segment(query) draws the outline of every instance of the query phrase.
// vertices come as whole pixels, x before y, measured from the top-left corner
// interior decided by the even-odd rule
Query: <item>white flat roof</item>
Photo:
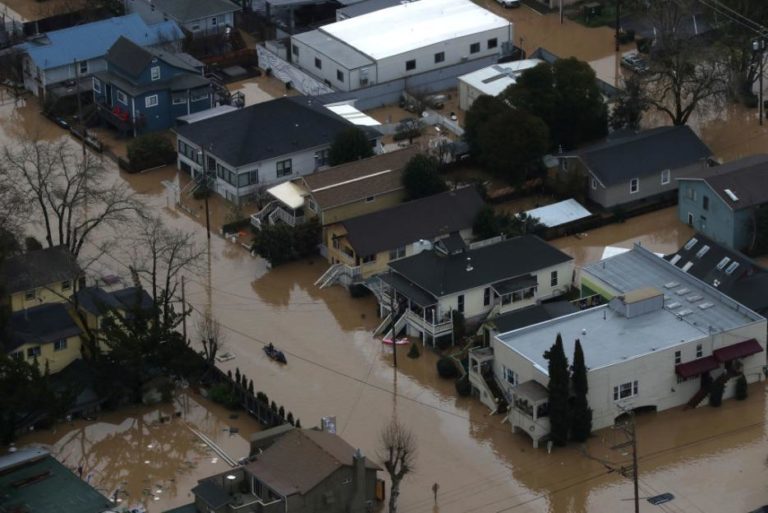
[[[378,126],[382,124],[380,122],[357,109],[353,106],[348,104],[337,104],[335,105],[331,104],[329,105],[325,105],[326,108],[354,124],[360,126]]]
[[[483,68],[473,72],[461,76],[457,79],[463,82],[487,95],[494,96],[498,95],[511,85],[516,83],[516,80],[522,72],[527,69],[532,68],[544,61],[538,59],[523,60],[497,64]]]
[[[177,119],[191,124],[203,120],[218,116],[218,115],[225,114],[237,110],[236,107],[229,105],[222,105],[184,116],[178,117]]]
[[[281,202],[290,208],[295,209],[304,205],[304,197],[309,193],[305,189],[290,181],[288,181],[267,189],[267,192]]]
[[[510,26],[509,21],[467,0],[417,0],[323,26],[320,30],[331,35],[374,59],[381,59],[405,53],[413,50],[477,33]]]
[[[574,199],[569,199],[557,203],[530,210],[525,213],[529,216],[537,218],[543,224],[548,227],[553,227],[568,223],[583,218],[588,217],[592,214]]]

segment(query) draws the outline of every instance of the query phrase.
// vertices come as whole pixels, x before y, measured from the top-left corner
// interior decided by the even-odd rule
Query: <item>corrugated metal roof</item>
[[[182,38],[183,34],[176,22],[168,21],[148,26],[138,14],[131,14],[46,33],[44,37],[19,45],[22,50],[26,51],[38,67],[44,69],[51,69],[78,61],[83,61],[104,56],[112,45],[122,36],[141,46],[155,45],[163,41],[175,41]]]

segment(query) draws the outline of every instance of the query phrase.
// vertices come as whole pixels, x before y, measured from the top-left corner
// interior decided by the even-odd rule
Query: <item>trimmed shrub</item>
[[[745,400],[748,396],[748,387],[747,380],[743,374],[737,378],[735,390],[735,398],[738,400]]]
[[[416,342],[415,342],[413,343],[412,343],[408,352],[407,355],[410,358],[415,358],[413,359],[420,357],[420,351],[418,346]]]
[[[155,167],[171,164],[175,162],[177,157],[176,151],[172,142],[165,136],[161,134],[152,133],[140,136],[136,138],[127,145],[127,150],[128,160],[132,171],[136,172]]]
[[[215,402],[224,406],[230,409],[237,409],[239,405],[237,394],[232,390],[230,386],[224,383],[220,383],[211,387],[209,394],[209,398]]]
[[[446,379],[452,379],[458,377],[458,370],[454,361],[449,357],[441,357],[437,363],[437,371],[440,377]]]
[[[471,394],[471,385],[469,381],[468,375],[466,375],[456,380],[455,385],[456,390],[459,396],[466,397]]]
[[[709,396],[709,405],[715,407],[719,407],[722,403],[722,399],[724,391],[724,384],[719,381],[715,381],[712,385]]]

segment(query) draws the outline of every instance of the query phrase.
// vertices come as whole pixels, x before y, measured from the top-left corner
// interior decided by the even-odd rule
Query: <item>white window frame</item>
[[[128,99],[127,94],[122,91],[118,89],[117,91],[116,89],[116,97],[117,101],[127,106],[128,104]]]
[[[397,259],[404,258],[406,255],[406,249],[405,245],[400,247],[396,248],[389,251],[389,260],[392,261]]]
[[[78,62],[78,73],[80,76],[84,75],[88,73],[88,68],[89,68],[87,60],[83,60]]]
[[[614,402],[619,402],[639,395],[638,380],[627,382],[613,387],[613,398]]]
[[[187,98],[182,96],[177,96],[172,99],[172,104],[175,105],[186,104],[187,102]]]
[[[156,94],[145,97],[145,108],[152,108],[158,106],[159,102],[159,98],[157,94]]]
[[[682,351],[680,350],[678,350],[674,352],[674,359],[675,365],[678,365],[682,363]]]
[[[595,178],[591,178],[591,188],[594,190],[598,189],[597,188],[597,181]]]
[[[630,194],[635,194],[639,192],[639,178],[631,178],[629,186],[629,190]]]
[[[504,365],[502,365],[503,374],[503,378],[506,383],[514,387],[518,385],[519,380],[518,376],[515,372]]]
[[[100,80],[99,80],[94,77],[92,79],[93,84],[92,85],[94,91],[98,93],[102,92],[101,84]]]
[[[204,92],[200,93],[192,93],[191,96],[191,102],[197,102],[201,101],[206,100],[210,97],[209,96],[208,92]]]
[[[35,299],[36,297],[36,289],[30,289],[32,290],[27,290],[25,293],[25,300],[26,300],[30,301]]]
[[[275,163],[276,175],[277,178],[288,176],[290,176],[293,174],[292,165],[292,159],[288,159],[282,160]]]
[[[558,286],[559,280],[558,270],[555,270],[550,272],[550,281],[551,287],[555,287]]]
[[[54,341],[53,347],[55,352],[66,350],[68,346],[67,338],[63,338],[58,340]]]
[[[696,349],[696,358],[702,358],[703,356],[703,344],[697,344]]]
[[[160,80],[161,76],[161,70],[160,66],[152,66],[150,69],[150,77],[152,81],[155,81]]]
[[[32,358],[41,356],[41,348],[38,344],[38,346],[35,346],[27,348],[26,353],[26,357],[28,358]]]
[[[671,179],[671,171],[670,169],[666,169],[661,171],[661,185],[666,185],[670,183]]]

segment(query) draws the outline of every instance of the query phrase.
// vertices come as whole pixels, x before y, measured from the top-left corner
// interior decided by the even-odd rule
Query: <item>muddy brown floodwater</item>
[[[413,430],[419,443],[415,472],[405,481],[400,502],[403,513],[537,512],[572,513],[631,511],[632,484],[594,459],[623,458],[609,451],[615,432],[604,429],[589,441],[587,456],[578,447],[533,450],[529,439],[512,431],[477,400],[457,397],[452,382],[439,379],[435,370],[437,356],[427,350],[415,361],[405,357],[406,347],[399,348],[399,368],[394,370],[392,353],[369,335],[378,321],[373,298],[352,299],[342,287],[319,290],[313,284],[327,266],[319,258],[292,263],[269,270],[262,259],[251,256],[238,245],[214,236],[200,269],[188,274],[187,297],[196,314],[210,307],[226,329],[226,348],[236,358],[221,365],[226,370],[239,369],[254,380],[255,386],[302,420],[305,427],[317,424],[322,415],[335,415],[340,435],[371,457],[377,458],[377,432],[395,414]],[[746,402],[728,401],[719,409],[705,407],[690,411],[679,409],[638,418],[642,497],[670,491],[676,498],[661,511],[744,512],[768,502],[764,383],[752,386]],[[176,407],[159,408],[173,418],[168,424],[154,424],[158,408],[129,409],[102,416],[96,423],[61,424],[55,431],[30,434],[19,443],[46,443],[72,467],[82,459],[96,486],[111,494],[118,486],[129,490],[128,501],[146,500],[150,513],[163,511],[167,505],[185,502],[195,480],[224,468],[191,434],[183,421],[196,425],[237,459],[245,442],[224,432],[231,422],[225,413],[190,396],[196,406],[181,418],[172,417]],[[641,240],[649,249],[665,253],[676,249],[691,233],[677,221],[672,208],[595,230],[583,236],[553,241],[581,264],[598,259],[605,245],[629,246]],[[145,211],[162,216],[171,227],[194,232],[197,243],[206,248],[204,216],[187,214],[171,208],[163,183],[184,181],[170,168],[141,175],[124,175],[109,161],[110,179],[127,182],[147,205]],[[9,133],[19,127],[41,127],[36,108],[14,108],[13,102],[0,105],[0,143],[13,144]],[[131,240],[125,226],[114,250],[99,259],[127,279]],[[288,364],[282,367],[267,359],[261,348],[270,341],[287,353]],[[67,137],[52,125],[42,122],[45,137]],[[438,505],[434,507],[431,488],[436,481],[440,486]],[[645,513],[659,510],[643,500],[639,509]],[[109,230],[101,230],[97,238],[115,238]],[[29,232],[36,233],[40,228],[31,222]]]

